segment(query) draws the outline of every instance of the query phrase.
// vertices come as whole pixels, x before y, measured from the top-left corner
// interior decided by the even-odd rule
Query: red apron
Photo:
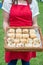
[[[32,13],[30,9],[30,6],[28,5],[12,5],[10,12],[10,16],[9,21],[11,27],[24,26],[32,26]],[[22,51],[18,52],[12,52],[8,51],[10,52],[5,52],[5,60],[6,62],[10,62],[12,60],[19,59],[27,61],[30,61],[31,58],[36,57],[36,52],[20,52]]]

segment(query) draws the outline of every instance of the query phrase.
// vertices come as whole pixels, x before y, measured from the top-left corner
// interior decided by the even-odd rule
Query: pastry
[[[32,44],[28,43],[24,45],[26,46],[24,47],[32,47]]]
[[[11,28],[13,29],[8,29],[7,33],[15,33],[15,29]]]
[[[16,38],[22,38],[22,34],[16,34]]]
[[[36,32],[34,29],[30,29],[30,38],[36,38],[37,37]]]
[[[30,38],[28,38],[27,41],[27,43],[32,44],[33,42],[34,41]]]
[[[10,39],[12,38],[7,38],[7,42],[10,43],[10,41],[13,45],[14,41],[14,38]]]
[[[23,43],[27,43],[27,40],[25,39],[20,39],[20,42]]]
[[[28,34],[29,33],[28,29],[23,29],[23,34]]]
[[[38,36],[36,34],[32,33],[31,35],[30,33],[30,38],[36,38]]]
[[[33,40],[33,47],[40,47],[41,46],[40,41],[41,43],[40,39],[36,38],[34,39]]]
[[[11,38],[7,38],[7,42],[10,42],[11,40]]]
[[[16,47],[20,48],[18,47],[21,47],[21,44],[18,44],[17,42]]]
[[[20,48],[18,47],[24,47],[24,44],[23,43],[19,43],[19,45],[17,42],[16,47]]]
[[[17,30],[16,28],[16,33],[19,34],[17,33],[22,33],[22,29],[18,28]]]
[[[29,38],[29,34],[23,34],[23,38]]]
[[[19,43],[21,41],[18,39],[14,39],[14,43]]]
[[[32,47],[33,41],[30,37],[29,39],[28,37],[27,42],[25,45],[25,47]]]
[[[13,33],[9,33],[8,32],[7,37],[14,38],[15,36],[15,34]]]
[[[30,34],[33,34],[31,33],[35,34],[37,32],[33,29],[30,29]]]
[[[24,48],[24,43],[20,43],[22,48],[23,46]]]
[[[33,40],[33,44],[34,42],[40,44],[40,39],[38,38],[34,38]]]
[[[12,44],[11,42],[7,44],[9,45],[7,46],[11,47],[15,47],[15,44]]]

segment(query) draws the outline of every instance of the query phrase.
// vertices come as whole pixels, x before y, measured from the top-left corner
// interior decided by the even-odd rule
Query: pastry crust
[[[32,44],[27,44],[29,43],[25,44],[25,47],[32,47]]]
[[[9,43],[8,42],[8,46],[11,47],[15,47],[15,44]]]
[[[30,38],[34,39],[35,38],[38,36],[35,34],[30,34]]]
[[[23,34],[23,38],[26,39],[24,38],[29,38],[29,34]]]
[[[23,34],[28,34],[29,32],[29,30],[27,29],[23,29]]]
[[[19,45],[17,42],[16,47],[20,48],[18,47],[24,47],[24,44],[23,43],[19,43]]]
[[[7,42],[10,43],[14,44],[12,43],[14,43],[14,38],[10,39],[12,38],[7,38]]]
[[[27,39],[20,39],[20,42],[25,44],[26,42],[27,44]]]
[[[30,38],[36,38],[37,37],[36,32],[34,29],[30,29]]]
[[[31,38],[28,38],[27,41],[27,43],[25,43],[25,47],[32,47],[33,41]]]
[[[19,28],[17,29],[16,30],[17,35],[19,32],[21,34],[22,33],[22,29]]]
[[[36,34],[36,31],[34,29],[30,29],[30,34]]]
[[[33,38],[33,47],[40,47],[42,45],[40,44],[41,42],[39,38],[35,38],[34,40]]]
[[[18,39],[14,39],[14,42],[15,44],[20,42],[20,40]]]
[[[15,36],[15,34],[13,33],[9,33],[8,32],[7,37],[14,38]]]
[[[22,34],[16,34],[16,38],[22,38]]]
[[[33,41],[33,43],[36,43],[40,44],[40,39],[38,38],[34,38]]]
[[[15,33],[15,29],[8,29],[7,33]]]
[[[33,40],[30,38],[28,38],[27,41],[27,43],[32,44],[33,44]]]

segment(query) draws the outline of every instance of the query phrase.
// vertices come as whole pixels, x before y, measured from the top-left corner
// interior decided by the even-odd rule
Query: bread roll
[[[29,38],[29,34],[23,34],[23,38]]]
[[[22,38],[22,34],[16,34],[16,38]]]
[[[27,40],[25,39],[20,39],[20,42],[23,43],[27,43]]]
[[[28,43],[24,45],[26,46],[24,47],[32,47],[32,44]]]
[[[10,42],[11,40],[11,38],[7,38],[7,42]]]
[[[30,38],[36,38],[37,36],[36,31],[34,29],[30,29]]]
[[[34,38],[33,41],[33,43],[37,43],[40,44],[40,42],[41,42],[39,38]]]
[[[25,45],[25,47],[32,47],[33,41],[30,37],[29,39],[28,37],[27,42]]]
[[[13,45],[10,43],[8,43],[8,46],[11,47]]]
[[[14,43],[14,38],[10,39],[12,38],[7,38],[7,42],[10,43],[14,44],[12,43]]]
[[[34,39],[35,37],[36,39],[37,35],[33,33],[34,34],[30,34],[30,38]]]
[[[28,29],[23,29],[23,34],[28,34],[29,33]]]
[[[15,34],[13,33],[9,33],[8,32],[7,37],[14,38],[15,36]]]
[[[17,35],[19,32],[21,34],[22,33],[22,29],[19,28],[17,29],[16,30]]]
[[[8,42],[8,46],[11,47],[15,47],[15,44],[9,43]]]
[[[19,43],[21,41],[18,39],[14,39],[14,43]]]
[[[20,48],[18,47],[24,47],[24,44],[23,43],[19,43],[19,45],[17,42],[16,47]]]
[[[7,33],[15,33],[15,29],[11,28],[13,29],[8,29]]]
[[[30,29],[30,34],[36,34],[36,31],[34,29]]]
[[[33,40],[33,47],[40,47],[41,46],[40,42],[41,43],[40,39],[36,38],[34,39]]]
[[[32,44],[33,44],[33,40],[30,38],[28,38],[27,41],[27,43]]]
[[[20,43],[22,48],[23,46],[24,48],[24,43]]]

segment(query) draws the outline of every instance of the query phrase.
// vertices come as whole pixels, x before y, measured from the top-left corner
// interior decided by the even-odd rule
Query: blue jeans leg
[[[13,60],[9,62],[8,65],[16,65],[17,64],[17,60]]]
[[[30,63],[26,61],[22,60],[22,65],[30,65]]]

